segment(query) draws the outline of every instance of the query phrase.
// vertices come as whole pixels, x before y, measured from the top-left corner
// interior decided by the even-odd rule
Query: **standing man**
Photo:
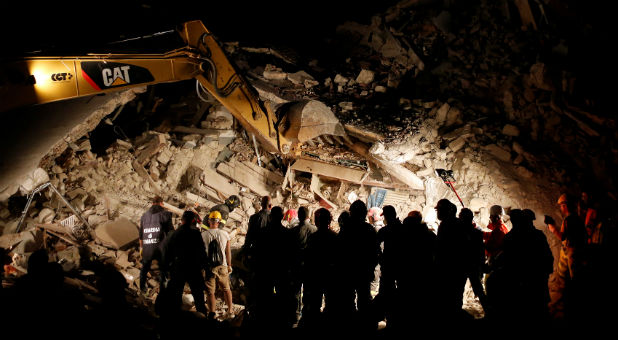
[[[389,327],[395,324],[397,315],[396,310],[398,291],[397,287],[400,286],[400,274],[404,269],[404,257],[405,253],[402,248],[404,246],[403,237],[403,227],[401,222],[397,216],[395,208],[389,204],[383,207],[382,212],[386,225],[377,231],[378,244],[381,248],[381,252],[379,260],[380,274],[379,284],[378,305],[380,309],[380,317],[386,317],[388,322]]]
[[[155,196],[153,200],[153,204],[145,214],[141,218],[139,232],[140,253],[142,256],[142,267],[140,271],[140,291],[145,294],[147,275],[150,270],[152,261],[155,260],[161,265],[161,250],[160,245],[168,233],[173,230],[172,217],[171,213],[163,208],[163,199],[159,196]],[[164,281],[164,273],[161,271],[160,283]]]
[[[249,270],[247,304],[246,309],[249,316],[249,320],[254,321],[256,317],[256,307],[259,303],[260,285],[264,279],[262,274],[266,268],[260,268],[261,262],[259,261],[261,256],[258,252],[259,244],[263,239],[261,236],[264,232],[268,223],[271,209],[271,196],[263,196],[261,200],[261,210],[250,216],[244,244],[242,248],[243,257],[246,265]]]
[[[576,213],[577,205],[575,200],[563,193],[559,198],[557,203],[564,219],[559,229],[552,217],[546,216],[544,222],[548,225],[548,229],[558,237],[562,241],[557,272],[559,281],[559,289],[558,300],[555,305],[559,310],[564,308],[564,317],[569,317],[579,310],[577,305],[583,301],[579,300],[581,292],[578,288],[582,266],[582,253],[586,244],[587,238],[586,228],[583,221]]]
[[[307,278],[305,269],[306,251],[308,239],[311,235],[317,231],[317,227],[310,223],[309,209],[305,206],[301,206],[298,210],[298,219],[299,223],[292,230],[295,241],[295,247],[294,251],[298,254],[295,257],[295,263],[293,264],[292,275],[292,288],[294,292],[294,297],[297,308],[296,311],[296,319],[294,323],[296,325],[300,320],[302,308],[301,297],[301,291],[303,284]]]
[[[372,225],[366,222],[367,214],[366,204],[360,200],[356,200],[350,207],[350,218],[348,224],[338,234],[341,243],[343,284],[342,303],[344,318],[352,316],[358,313],[359,319],[365,321],[363,324],[371,328],[371,331],[375,330],[373,322],[371,321],[370,304],[372,300],[371,293],[371,283],[375,278],[375,268],[378,262],[379,250],[376,231]]]
[[[440,199],[436,205],[437,217],[441,222],[438,228],[436,243],[436,257],[435,257],[439,291],[440,306],[442,306],[444,313],[444,319],[453,321],[460,320],[462,314],[463,296],[465,286],[467,278],[466,267],[466,255],[467,235],[466,231],[456,216],[457,207],[447,199]]]
[[[496,257],[502,250],[504,238],[508,232],[508,230],[502,219],[504,212],[503,208],[499,205],[493,205],[490,209],[490,222],[487,227],[492,231],[484,233],[484,239],[487,258],[489,266],[492,265]]]
[[[251,256],[251,252],[255,246],[255,243],[259,233],[263,232],[268,223],[268,217],[270,213],[271,207],[271,196],[263,196],[261,202],[261,210],[251,216],[250,216],[247,233],[243,247],[243,248],[247,253],[247,255]]]
[[[469,208],[462,208],[459,214],[459,220],[467,235],[467,239],[466,254],[467,258],[466,275],[470,282],[473,291],[479,300],[486,314],[488,306],[486,299],[486,295],[482,283],[483,271],[483,267],[485,263],[485,253],[483,241],[483,232],[476,225],[474,221],[474,214]]]
[[[206,288],[208,296],[207,301],[209,312],[209,318],[214,318],[216,309],[216,304],[215,293],[218,285],[224,292],[224,298],[228,308],[225,318],[230,318],[234,317],[234,313],[230,285],[229,274],[232,272],[230,240],[229,234],[226,231],[219,229],[221,218],[219,211],[214,211],[209,214],[208,223],[210,229],[202,231],[202,238],[208,252],[209,259],[212,259],[217,257],[221,259],[221,263],[211,263],[211,268],[206,271]],[[212,242],[216,242],[218,246],[210,246]],[[217,254],[210,254],[215,251],[220,252]]]
[[[164,267],[170,274],[170,281],[167,287],[169,296],[169,306],[172,310],[176,311],[180,310],[185,283],[189,284],[197,312],[198,311],[208,316],[204,299],[204,288],[205,290],[203,270],[208,269],[208,263],[206,253],[206,249],[199,230],[194,227],[197,221],[197,215],[191,211],[185,211],[182,216],[182,225],[175,231],[171,234],[164,244],[162,252],[162,263]]]

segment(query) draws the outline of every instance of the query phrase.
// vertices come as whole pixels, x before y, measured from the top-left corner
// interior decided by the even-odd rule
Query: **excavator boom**
[[[304,141],[303,136],[311,136],[328,133],[330,125],[333,134],[342,135],[343,129],[330,110],[324,106],[315,111],[316,103],[304,103],[299,110],[304,114],[287,115],[280,112],[275,113],[274,108],[260,100],[256,92],[232,65],[214,36],[208,31],[201,21],[189,21],[180,26],[178,32],[186,44],[183,48],[162,54],[91,54],[84,56],[58,57],[31,57],[0,64],[0,112],[25,106],[117,91],[132,87],[194,79],[232,113],[244,128],[258,139],[267,151],[288,154],[296,143]],[[310,116],[305,124],[301,121],[304,116]],[[320,126],[321,120],[326,125]]]

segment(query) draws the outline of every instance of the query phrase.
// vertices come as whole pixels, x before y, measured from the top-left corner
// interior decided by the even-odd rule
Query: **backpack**
[[[214,238],[213,238],[208,245],[208,249],[207,250],[209,266],[212,268],[223,265],[223,253],[218,241]]]

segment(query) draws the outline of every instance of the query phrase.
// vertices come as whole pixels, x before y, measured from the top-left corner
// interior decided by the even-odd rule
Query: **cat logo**
[[[115,86],[126,85],[130,83],[130,79],[129,75],[130,65],[125,65],[117,67],[110,68],[106,68],[102,69],[102,74],[103,82],[106,87]]]
[[[110,88],[129,86],[146,83],[154,81],[154,78],[148,69],[140,66],[130,64],[111,62],[89,61],[81,62],[81,76],[94,90],[99,91]]]
[[[73,77],[74,76],[70,73],[67,72],[63,73],[55,73],[51,75],[51,80],[54,81],[68,81],[72,79]]]

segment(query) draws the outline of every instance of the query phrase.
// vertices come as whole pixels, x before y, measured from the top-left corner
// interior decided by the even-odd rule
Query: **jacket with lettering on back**
[[[143,252],[147,254],[151,253],[159,246],[161,242],[172,229],[173,231],[172,218],[172,214],[159,205],[152,205],[148,211],[144,213],[140,220],[139,239],[142,240],[143,248]]]

